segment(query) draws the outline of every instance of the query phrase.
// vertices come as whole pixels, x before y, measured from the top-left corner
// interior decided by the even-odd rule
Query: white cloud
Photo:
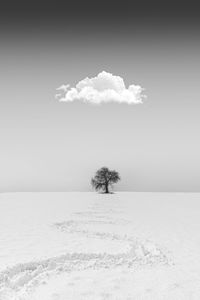
[[[123,78],[119,76],[115,76],[110,73],[104,71],[100,73],[95,77],[91,78],[86,78],[78,82],[75,87],[70,88],[70,85],[63,85],[56,90],[63,91],[63,95],[57,96],[56,98],[63,102],[72,102],[76,100],[83,101],[81,102],[96,104],[112,102],[120,103],[133,104],[137,104],[142,103],[143,98],[146,97],[142,93],[144,89],[141,86],[132,84],[126,89]]]
[[[60,94],[55,94],[55,99],[60,99],[62,96],[62,94],[58,93]]]
[[[67,91],[70,86],[69,84],[65,85],[64,84],[62,85],[55,90],[62,91],[67,92]]]

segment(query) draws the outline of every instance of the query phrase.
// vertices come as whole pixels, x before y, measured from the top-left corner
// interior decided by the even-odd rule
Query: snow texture
[[[44,194],[31,200],[32,206],[32,214],[34,210],[34,199],[40,206],[42,213],[38,221],[38,235],[41,227],[41,221],[45,222],[55,242],[58,237],[64,242],[65,248],[59,241],[53,250],[45,255],[41,244],[36,256],[32,251],[32,260],[24,259],[22,254],[20,263],[8,263],[6,268],[1,268],[0,277],[0,300],[14,300],[87,299],[193,299],[199,299],[200,289],[198,282],[199,274],[195,268],[186,274],[186,268],[180,263],[184,260],[175,259],[177,244],[173,251],[165,246],[169,246],[170,234],[174,244],[184,236],[184,232],[179,231],[179,236],[175,242],[171,225],[176,225],[184,220],[183,216],[189,212],[176,205],[180,203],[178,196],[174,194],[175,204],[164,195],[163,206],[155,194],[146,196],[132,193],[122,193],[107,196],[88,193],[69,193],[57,199],[48,194]],[[6,202],[10,199],[7,195],[0,203],[2,208],[8,208]],[[174,219],[180,209],[183,215],[178,221]],[[17,199],[21,210],[26,201]],[[44,212],[48,209],[47,205],[49,205],[50,216],[45,216]],[[16,252],[19,248],[20,239],[16,241]],[[183,198],[183,204],[188,208],[188,202]],[[68,208],[68,212],[63,213],[63,205]],[[182,255],[188,260],[186,253],[183,250]],[[48,200],[40,201],[45,195]],[[70,209],[71,201],[76,204]],[[194,256],[195,251],[191,255],[191,261]],[[17,254],[13,253],[17,262]],[[146,230],[151,228],[151,234]],[[163,233],[162,239],[158,236]],[[16,205],[12,198],[12,204]],[[162,243],[166,238],[166,243]],[[178,228],[174,227],[175,232]]]

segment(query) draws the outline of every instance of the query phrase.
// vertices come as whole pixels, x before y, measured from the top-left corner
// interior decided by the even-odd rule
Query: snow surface
[[[147,299],[200,299],[200,194],[146,193],[117,193],[108,195],[91,193],[16,193],[16,194],[0,194],[0,300],[47,300],[112,299],[116,300]]]

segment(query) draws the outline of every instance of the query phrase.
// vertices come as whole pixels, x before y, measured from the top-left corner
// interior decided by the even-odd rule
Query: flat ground
[[[132,193],[118,193],[107,195],[91,193],[20,193],[16,194],[1,194],[0,199],[0,300],[56,300],[111,299],[115,300],[146,299],[184,299],[191,300],[200,298],[200,194]]]

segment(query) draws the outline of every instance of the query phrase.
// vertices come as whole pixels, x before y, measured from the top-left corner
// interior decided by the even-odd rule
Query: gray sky
[[[159,26],[139,26],[138,22],[136,28],[127,24],[118,28],[106,30],[106,26],[88,30],[89,26],[72,28],[64,27],[60,23],[59,28],[41,26],[41,28],[30,27],[30,32],[21,29],[20,24],[16,31],[12,29],[1,31],[0,72],[1,82],[0,101],[0,191],[91,191],[90,178],[98,168],[104,166],[118,170],[122,178],[117,187],[118,190],[153,191],[200,191],[200,120],[199,115],[200,107],[199,96],[200,44],[198,36],[198,28],[191,28]],[[64,83],[73,85],[86,77],[93,77],[103,70],[122,77],[126,85],[134,83],[144,87],[147,98],[142,105],[132,105],[112,103],[96,106],[79,102],[67,103],[59,103],[54,97],[56,88]]]

